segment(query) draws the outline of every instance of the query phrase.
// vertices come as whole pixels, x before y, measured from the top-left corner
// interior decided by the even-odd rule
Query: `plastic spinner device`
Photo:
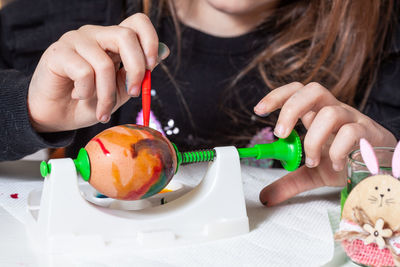
[[[211,161],[205,175],[199,184],[193,188],[178,182],[183,180],[178,171],[167,187],[165,191],[147,198],[133,201],[121,200],[110,198],[102,198],[91,185],[79,179],[82,169],[82,162],[68,158],[62,159],[54,159],[42,164],[41,170],[45,178],[43,189],[32,191],[28,198],[27,232],[36,246],[45,251],[55,253],[102,251],[145,249],[196,243],[249,233],[249,225],[242,186],[240,163],[241,157],[270,158],[280,159],[287,170],[294,170],[299,166],[301,157],[301,144],[297,135],[294,131],[289,137],[270,144],[258,145],[252,148],[218,147],[208,151],[192,152],[180,152],[176,149],[177,165],[198,161]]]

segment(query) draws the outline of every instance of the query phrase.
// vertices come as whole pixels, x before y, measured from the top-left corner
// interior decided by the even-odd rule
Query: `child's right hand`
[[[159,43],[157,34],[149,18],[143,14],[136,14],[124,20],[119,26],[98,26],[86,25],[77,30],[68,32],[44,52],[34,73],[29,87],[28,98],[28,109],[30,113],[32,125],[38,132],[50,132],[71,130],[89,126],[101,121],[106,122],[110,119],[110,115],[128,100],[130,96],[139,96],[146,67],[151,70],[158,64],[158,49]],[[118,69],[122,60],[124,68]]]

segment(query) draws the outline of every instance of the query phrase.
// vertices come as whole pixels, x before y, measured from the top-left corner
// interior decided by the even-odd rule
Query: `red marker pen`
[[[142,84],[142,102],[143,118],[143,122],[144,126],[148,127],[149,125],[150,114],[151,100],[151,72],[150,70],[146,70],[144,78]]]

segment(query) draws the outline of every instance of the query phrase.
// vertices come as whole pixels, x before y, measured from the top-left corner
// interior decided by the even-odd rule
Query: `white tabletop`
[[[41,180],[38,161],[0,162],[0,266],[136,266],[270,266],[319,266],[323,265],[336,266],[345,264],[345,258],[341,251],[334,253],[334,245],[328,211],[338,212],[339,208],[339,188],[322,188],[296,197],[285,203],[273,208],[266,208],[258,202],[258,192],[266,185],[284,175],[286,171],[278,169],[261,169],[242,165],[242,176],[250,227],[250,233],[246,235],[224,240],[186,247],[143,252],[133,252],[129,255],[99,255],[95,257],[70,257],[42,255],[35,254],[26,238],[25,227],[19,215],[24,212],[24,198],[30,187],[38,186]],[[197,184],[207,168],[207,164],[196,164],[182,167],[180,171],[188,177],[188,183]],[[10,194],[19,193],[19,199],[11,199]],[[334,254],[336,258],[332,261]]]

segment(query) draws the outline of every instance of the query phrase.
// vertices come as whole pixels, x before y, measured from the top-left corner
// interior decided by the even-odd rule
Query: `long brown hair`
[[[355,96],[359,92],[365,96],[360,106],[362,107],[373,83],[383,52],[387,35],[394,20],[394,0],[334,0],[330,1],[320,0],[302,0],[294,1],[282,0],[272,15],[268,17],[265,25],[272,26],[276,33],[274,38],[236,77],[232,82],[232,87],[251,70],[257,69],[267,86],[272,89],[293,81],[298,81],[305,83],[316,81],[328,88],[340,100],[349,104],[354,104]],[[177,38],[180,39],[178,21],[173,0],[159,0],[157,10],[169,10],[177,30]],[[143,0],[144,13],[150,14],[152,0]]]

